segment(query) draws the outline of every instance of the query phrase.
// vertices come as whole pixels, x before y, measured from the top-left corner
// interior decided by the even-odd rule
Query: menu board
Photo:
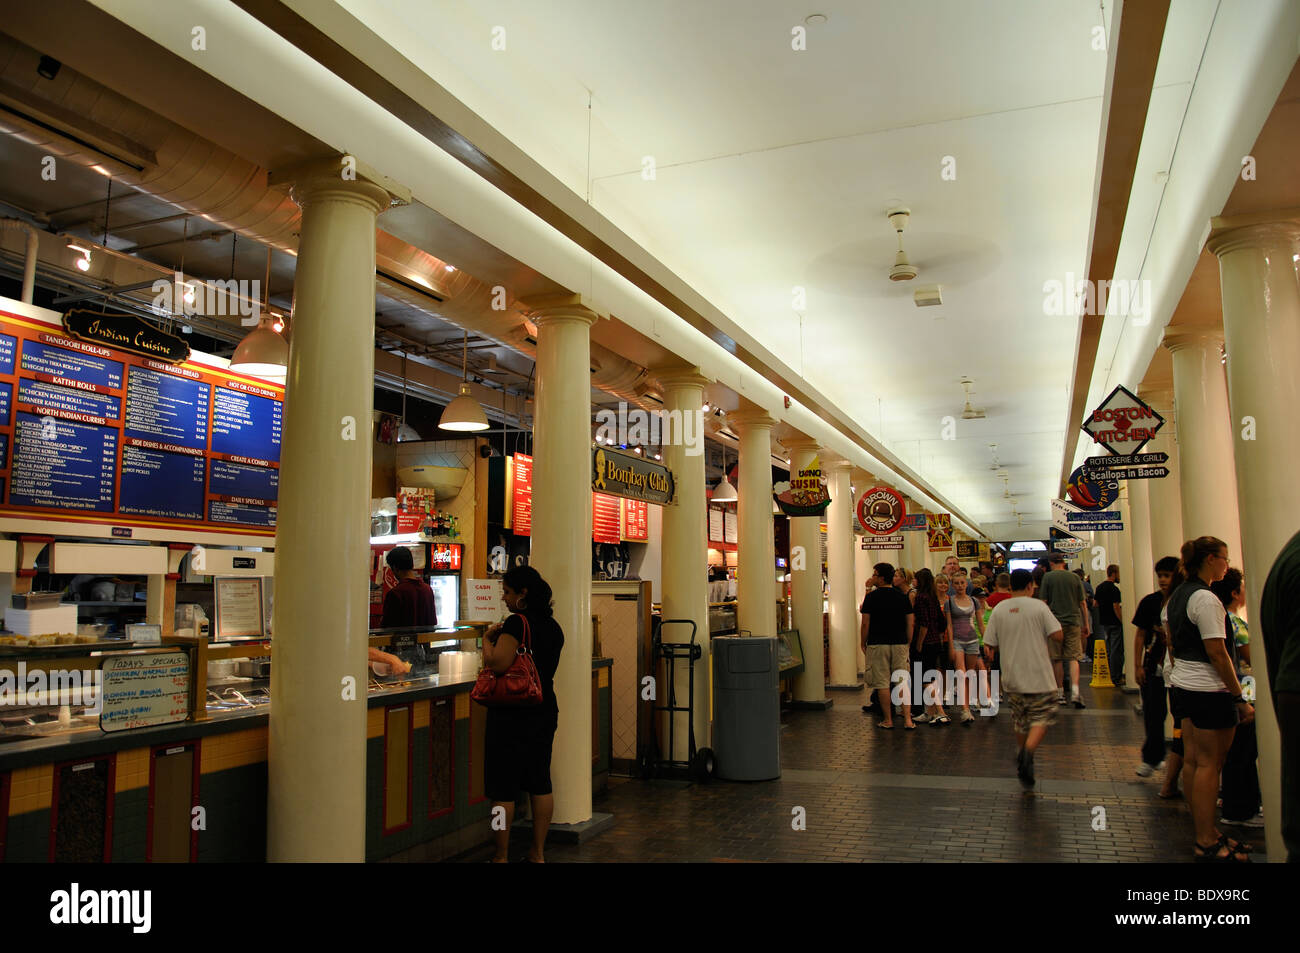
[[[212,531],[261,536],[274,535],[282,422],[283,389],[276,385],[195,362],[173,365],[73,338],[57,325],[0,312],[0,516]]]
[[[726,511],[724,514],[724,542],[734,544],[738,543],[738,517],[736,513],[732,511]]]
[[[598,543],[618,544],[621,540],[621,513],[620,498],[593,492],[592,496],[593,530],[593,540]]]
[[[630,541],[647,541],[649,537],[648,516],[648,506],[647,502],[627,498],[623,498],[624,514],[624,538]]]
[[[710,508],[708,512],[708,540],[711,542],[724,542],[724,511],[714,508]]]
[[[189,714],[189,658],[185,652],[168,651],[138,655],[122,655],[104,660],[102,671],[100,727],[104,733],[185,721]]]
[[[512,472],[513,476],[511,505],[512,531],[515,536],[531,536],[532,457],[516,453],[512,458]]]

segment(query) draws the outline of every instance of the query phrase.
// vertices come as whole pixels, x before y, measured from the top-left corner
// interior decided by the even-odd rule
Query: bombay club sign
[[[1117,387],[1091,414],[1080,429],[1091,436],[1096,444],[1103,446],[1111,455],[1135,455],[1163,427],[1164,419],[1142,400],[1121,385]]]
[[[877,487],[864,492],[859,499],[856,510],[859,521],[865,530],[874,535],[888,535],[894,533],[902,524],[906,515],[904,502],[901,495],[889,487]]]

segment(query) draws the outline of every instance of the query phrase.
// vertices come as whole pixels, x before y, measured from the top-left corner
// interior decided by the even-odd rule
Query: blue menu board
[[[120,416],[120,402],[118,398],[22,378],[19,382],[18,402],[56,409],[89,416],[116,419]]]
[[[278,500],[278,469],[252,466],[213,459],[211,467],[209,490],[212,494],[263,500]]]
[[[125,435],[190,448],[204,450],[207,446],[209,388],[208,384],[132,365],[128,370],[125,427]]]
[[[17,340],[14,336],[0,334],[0,373],[7,374],[13,374]]]
[[[19,506],[32,506],[112,512],[118,433],[115,428],[81,424],[19,412],[16,416],[14,458],[11,473],[10,503]]]
[[[0,469],[2,469],[7,465],[8,457],[8,435],[0,432]],[[3,493],[0,493],[0,499],[3,499]]]
[[[26,340],[22,350],[21,368],[27,371],[47,374],[63,378],[120,390],[122,385],[123,363],[94,355],[45,344],[37,341]]]
[[[213,405],[211,448],[213,452],[278,462],[280,457],[282,410],[281,402],[267,398],[217,386]]]
[[[8,426],[11,422],[10,418],[12,390],[12,385],[8,383],[0,383],[0,426]]]
[[[218,523],[236,523],[254,526],[275,527],[276,509],[272,507],[236,504],[213,500],[209,504],[209,520]]]
[[[118,512],[165,518],[203,520],[205,461],[201,456],[191,456],[127,446],[123,447]]]

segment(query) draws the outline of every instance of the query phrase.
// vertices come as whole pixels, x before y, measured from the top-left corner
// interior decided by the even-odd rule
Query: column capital
[[[1258,248],[1268,244],[1293,243],[1300,241],[1300,208],[1287,208],[1235,216],[1217,217],[1211,218],[1211,231],[1206,244],[1207,249],[1219,257],[1242,248]]]
[[[518,299],[518,304],[524,315],[539,326],[550,323],[584,323],[589,327],[602,317],[583,303],[583,295],[572,293],[562,292],[529,296]]]
[[[1196,327],[1180,327],[1178,328],[1166,328],[1163,337],[1162,343],[1164,347],[1174,353],[1193,347],[1207,348],[1212,345],[1221,346],[1224,340],[1222,328]]]
[[[698,366],[686,364],[670,364],[666,365],[658,365],[648,369],[649,375],[664,388],[675,387],[702,389],[712,382],[708,377],[704,376]]]
[[[823,465],[829,472],[837,472],[851,473],[854,465],[850,461],[842,459],[834,459],[828,462],[824,462]]]
[[[799,451],[820,453],[821,448],[819,443],[815,440],[809,437],[798,435],[786,439],[781,441],[782,445],[791,453]]]
[[[405,205],[411,202],[411,191],[353,156],[336,155],[326,158],[308,160],[272,171],[268,176],[268,186],[287,188],[295,202],[304,208],[315,202],[331,201],[355,202],[371,208],[377,214],[394,205]]]
[[[776,421],[761,408],[743,408],[726,415],[726,421],[742,431],[754,428],[761,428],[770,429],[776,425]]]

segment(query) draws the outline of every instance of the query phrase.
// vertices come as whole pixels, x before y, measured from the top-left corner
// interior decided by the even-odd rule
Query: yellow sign
[[[616,451],[601,448],[594,450],[592,464],[592,488],[599,492],[653,503],[664,504],[672,503],[674,495],[674,479],[671,470],[661,464],[635,456],[625,455]]]
[[[1109,669],[1106,645],[1104,639],[1098,638],[1095,643],[1092,675],[1089,687],[1113,687]]]

